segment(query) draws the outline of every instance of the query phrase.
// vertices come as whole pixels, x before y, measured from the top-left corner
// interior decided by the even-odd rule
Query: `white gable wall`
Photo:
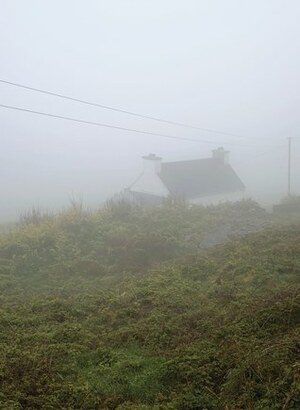
[[[143,175],[130,187],[130,191],[148,194],[158,196],[165,197],[169,195],[169,192],[160,179],[157,174],[149,173],[143,173]]]
[[[137,181],[132,184],[130,188],[131,191],[136,192],[148,194],[157,196],[166,197],[169,195],[169,192],[161,180],[158,174],[159,174],[161,166],[161,159],[157,157],[153,157],[155,159],[149,159],[152,157],[148,157],[144,157],[144,167],[143,174],[139,177]]]

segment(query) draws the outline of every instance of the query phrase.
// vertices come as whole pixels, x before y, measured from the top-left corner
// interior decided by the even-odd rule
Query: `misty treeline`
[[[32,210],[22,216],[16,226],[0,235],[0,284],[1,294],[0,317],[0,407],[7,409],[235,409],[298,409],[300,405],[299,365],[300,313],[299,275],[300,271],[300,236],[299,213],[268,213],[251,200],[206,207],[188,204],[181,201],[166,200],[161,206],[152,208],[139,206],[122,201],[110,201],[101,209],[92,212],[75,200],[69,209],[55,214]]]

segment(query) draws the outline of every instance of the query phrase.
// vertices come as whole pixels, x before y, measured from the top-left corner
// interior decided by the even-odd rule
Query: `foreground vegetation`
[[[300,300],[299,285],[300,263],[300,224],[281,225],[250,200],[207,208],[170,203],[155,209],[136,208],[123,204],[110,204],[100,212],[88,212],[74,204],[73,208],[59,215],[42,215],[36,211],[25,215],[14,230],[0,236],[0,408],[9,409],[286,409],[300,409]]]

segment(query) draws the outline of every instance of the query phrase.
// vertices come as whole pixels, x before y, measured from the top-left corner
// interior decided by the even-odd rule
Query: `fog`
[[[222,146],[230,151],[230,162],[247,187],[247,194],[264,204],[280,200],[287,192],[287,169],[288,137],[292,137],[292,193],[300,194],[300,119],[299,115],[300,97],[300,3],[296,0],[255,0],[242,2],[238,0],[188,0],[183,2],[178,0],[74,1],[0,0],[0,79],[18,83],[146,115],[220,131],[216,133],[161,123],[73,102],[19,88],[0,82],[0,104],[8,105],[96,122],[192,139],[197,141],[180,140],[105,128],[0,108],[1,135],[0,174],[1,188],[0,221],[15,220],[20,213],[32,206],[53,210],[68,205],[71,196],[81,197],[88,206],[95,206],[132,183],[142,169],[141,157],[151,151],[169,161],[207,157],[214,148]]]

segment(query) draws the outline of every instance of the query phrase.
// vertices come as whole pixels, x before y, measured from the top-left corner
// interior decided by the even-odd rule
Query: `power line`
[[[230,136],[238,138],[250,138],[245,136],[212,129],[195,126],[188,124],[180,122],[173,121],[151,116],[149,115],[145,115],[130,111],[89,101],[49,91],[29,86],[22,84],[0,79],[0,82],[13,86],[25,89],[32,91],[49,95],[68,100],[100,108],[117,112],[141,118],[159,122],[182,127],[198,130],[221,135]]]
[[[216,142],[207,140],[202,140],[190,138],[176,136],[165,134],[158,133],[147,131],[129,128],[102,123],[84,120],[60,115],[52,114],[44,112],[32,110],[20,107],[1,104],[0,103],[0,107],[7,109],[25,112],[38,115],[59,119],[71,121],[78,123],[86,124],[95,126],[108,128],[131,132],[148,135],[167,138],[172,139],[189,141],[201,143],[205,143],[212,144]],[[236,144],[228,143],[228,145],[240,145]]]

